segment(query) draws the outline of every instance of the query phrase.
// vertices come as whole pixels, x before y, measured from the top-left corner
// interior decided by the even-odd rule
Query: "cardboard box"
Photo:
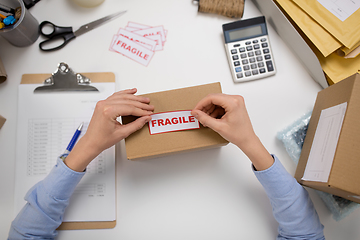
[[[217,147],[228,144],[228,142],[210,128],[206,128],[202,126],[198,129],[172,132],[150,135],[148,123],[142,129],[136,132],[125,139],[127,158],[131,160],[136,160],[157,157],[182,152]],[[159,113],[173,111],[188,110],[192,110],[201,99],[211,93],[221,93],[221,88],[220,83],[214,83],[198,86],[142,95],[150,98],[151,102],[149,103],[155,106],[154,113]],[[123,117],[121,121],[125,124],[134,120],[134,117]]]
[[[4,124],[6,120],[5,118],[0,115],[0,130]]]
[[[266,18],[267,21],[272,27],[298,58],[299,60],[307,70],[314,80],[320,84],[324,88],[329,86],[319,61],[316,55],[308,45],[303,38],[279,8],[273,1],[254,0],[252,1]],[[276,55],[276,51],[274,54]]]
[[[0,83],[4,82],[7,78],[7,74],[4,67],[2,62],[0,58]]]
[[[313,111],[295,175],[295,177],[300,184],[316,189],[333,194],[355,202],[360,203],[360,131],[360,74],[355,74],[350,77],[343,80],[319,92],[317,98]],[[339,120],[338,116],[343,117],[343,121]],[[337,142],[331,141],[336,138]],[[344,110],[339,110],[340,106]]]

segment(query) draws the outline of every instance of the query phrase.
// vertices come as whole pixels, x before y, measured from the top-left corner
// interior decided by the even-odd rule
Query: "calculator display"
[[[263,34],[262,29],[260,25],[253,27],[249,27],[242,29],[233,31],[229,31],[229,40],[231,41],[235,40],[242,39],[254,36],[258,36],[262,34]]]

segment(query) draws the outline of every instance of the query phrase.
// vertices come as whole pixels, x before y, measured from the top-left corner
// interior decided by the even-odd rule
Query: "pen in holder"
[[[240,18],[243,16],[244,6],[244,1],[246,0],[194,0],[193,2],[198,4],[198,12],[205,12],[219,14],[227,17],[234,18]]]

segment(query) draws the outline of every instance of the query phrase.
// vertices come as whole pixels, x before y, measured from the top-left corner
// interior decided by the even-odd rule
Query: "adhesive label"
[[[157,42],[148,38],[143,37],[139,35],[120,28],[118,32],[118,35],[120,35],[133,41],[145,47],[146,48],[151,49],[149,50],[154,51],[157,44]]]
[[[131,40],[127,38],[120,35],[116,38],[116,39],[112,47],[112,49],[119,53],[120,53],[140,63],[146,67],[149,63],[154,54],[154,52]]]
[[[128,25],[124,28],[120,28],[118,32],[113,36],[109,49],[110,51],[118,53],[127,57],[147,67],[149,63],[156,51],[160,51],[163,50],[166,39],[167,31],[161,26],[153,27],[146,25],[132,22],[128,22]]]
[[[164,42],[165,42],[166,38],[165,32],[163,27],[161,26],[157,26],[159,27],[156,27],[134,31],[134,33],[138,34],[144,37],[152,36],[156,35],[160,35],[161,37],[161,41]]]
[[[191,115],[191,111],[190,110],[186,110],[184,111],[179,111],[159,113],[151,115],[153,119],[149,122],[149,126],[150,134],[152,135],[162,133],[180,131],[195,129],[199,129],[200,125],[198,121],[195,117]]]
[[[342,21],[344,21],[354,13],[360,8],[360,0],[330,0],[332,1],[326,0],[317,0],[318,2],[334,15],[339,19]]]

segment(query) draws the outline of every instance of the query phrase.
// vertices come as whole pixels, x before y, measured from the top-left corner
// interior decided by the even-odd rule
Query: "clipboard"
[[[30,84],[41,84],[45,81],[44,86],[55,86],[57,80],[63,80],[65,79],[58,78],[52,79],[61,68],[66,69],[66,73],[61,74],[66,75],[71,74],[73,76],[69,79],[76,81],[64,87],[70,88],[66,90],[64,89],[49,89],[43,88],[40,92],[43,91],[48,93],[54,91],[58,91],[62,92],[67,91],[90,91],[88,90],[84,90],[83,87],[91,89],[95,88],[90,83],[114,83],[114,92],[115,90],[115,76],[113,72],[83,73],[79,74],[75,73],[70,69],[66,63],[60,63],[57,70],[52,74],[23,74],[21,81],[21,85]],[[115,177],[114,186],[114,200],[115,204],[114,221],[78,221],[64,222],[59,226],[57,230],[64,230],[87,229],[105,229],[114,228],[116,225],[116,171],[114,170]],[[73,84],[79,85],[80,89],[75,86],[76,89],[69,89],[75,85]],[[115,149],[113,146],[114,161],[116,164],[115,158]],[[52,83],[49,83],[49,79],[53,81]],[[89,90],[92,91],[98,91],[97,90]],[[81,78],[78,76],[81,75]],[[65,86],[59,87],[61,88]],[[20,197],[23,198],[24,196]],[[17,170],[17,164],[16,167]]]
[[[101,72],[95,73],[97,72],[93,72],[89,73],[81,73],[81,75],[86,77],[91,80],[91,82],[97,82],[95,83],[104,82],[115,82],[115,77],[114,73],[110,72]],[[21,84],[40,84],[47,80],[51,78],[53,74],[24,74],[22,77],[20,85]],[[65,63],[60,63],[58,66],[57,70],[63,66],[69,66]],[[71,85],[67,87],[71,87],[73,85]],[[91,83],[89,82],[88,82],[89,85]]]

